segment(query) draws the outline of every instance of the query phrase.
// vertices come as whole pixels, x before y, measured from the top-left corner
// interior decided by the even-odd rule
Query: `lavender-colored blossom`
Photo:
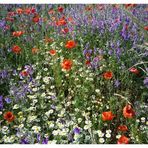
[[[110,49],[108,52],[109,55],[112,55],[113,53],[112,49],[111,51]]]
[[[76,127],[76,129],[75,127],[73,131],[74,133],[75,134],[80,134],[80,128]]]
[[[15,76],[17,75],[17,72],[14,68],[12,75]]]
[[[53,109],[56,109],[55,105],[52,104],[52,105],[49,106]]]
[[[98,51],[100,55],[106,54],[105,53],[105,51],[101,49]]]
[[[120,59],[121,51],[120,47],[119,49],[118,47],[116,50],[116,56],[118,60]]]
[[[24,68],[23,72],[24,70],[27,74],[27,76],[30,76],[33,74],[33,67],[29,65],[25,65]],[[22,72],[20,72],[19,76],[20,74],[20,79],[24,79],[22,78],[27,77],[25,76],[24,76]]]
[[[48,138],[44,138],[42,142],[42,144],[48,144]]]
[[[37,134],[37,142],[40,143],[41,139],[41,135],[39,134]]]
[[[148,77],[146,77],[143,82],[146,87],[148,88]]]
[[[4,109],[3,108],[3,96],[0,96],[0,110]]]
[[[24,67],[27,71],[28,72],[30,73],[28,74],[33,74],[33,67],[30,65],[25,65],[25,67]]]
[[[93,60],[94,64],[95,63],[99,62],[99,58],[97,57],[96,56]]]
[[[0,20],[0,28],[4,29],[5,25],[6,25],[6,21],[4,20]]]
[[[119,80],[115,80],[114,84],[115,88],[118,88],[120,85],[120,81]]]
[[[90,50],[86,49],[83,51],[83,55],[90,54],[92,54],[92,49],[88,49]]]
[[[52,100],[56,99],[56,96],[52,95],[51,98]]]
[[[6,103],[9,104],[13,101],[9,98],[5,98]]]
[[[74,138],[73,137],[73,132],[70,132],[68,135],[68,140],[71,142],[73,142]]]
[[[15,97],[16,99],[17,100],[21,100],[19,99],[25,98],[25,97],[29,91],[30,93],[31,91],[30,87],[29,89],[29,84],[25,84],[21,82],[19,82],[19,86],[12,86],[10,87],[10,91],[11,95]]]
[[[128,17],[127,16],[125,20],[128,25],[130,22],[130,18]]]
[[[19,143],[24,144],[29,144],[29,142],[25,139],[21,139],[21,142]]]
[[[0,78],[2,79],[7,78],[8,75],[8,71],[7,70],[4,70],[0,71]]]
[[[98,68],[99,64],[99,58],[97,57],[95,57],[91,63],[91,67],[94,69]]]

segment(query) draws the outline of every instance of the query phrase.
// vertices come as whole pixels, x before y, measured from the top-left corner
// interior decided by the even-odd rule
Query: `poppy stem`
[[[137,63],[131,67],[127,69],[129,70],[133,67],[137,66],[138,65],[144,64],[148,64],[148,62],[143,62],[143,61],[139,63]]]
[[[127,98],[119,94],[115,93],[114,92],[114,96],[117,96],[121,98],[126,100],[129,104],[132,104]]]

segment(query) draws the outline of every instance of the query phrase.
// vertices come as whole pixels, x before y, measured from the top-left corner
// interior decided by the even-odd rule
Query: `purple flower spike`
[[[120,81],[118,80],[117,79],[114,83],[114,84],[117,89],[120,85]]]
[[[3,108],[3,96],[0,96],[0,110],[4,109]]]
[[[146,77],[143,82],[146,87],[148,88],[148,77]]]
[[[29,144],[29,143],[26,139],[22,139],[21,142],[21,144]]]
[[[5,98],[6,103],[10,104],[12,101],[10,98]]]
[[[76,129],[75,127],[73,131],[74,133],[75,134],[80,134],[80,128],[76,127]]]
[[[48,144],[48,138],[44,138],[46,139],[43,139],[42,144]]]

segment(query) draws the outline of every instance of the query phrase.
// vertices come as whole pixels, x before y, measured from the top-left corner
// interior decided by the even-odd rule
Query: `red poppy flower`
[[[24,32],[22,31],[16,31],[11,34],[15,37],[18,37],[24,34]]]
[[[32,54],[36,54],[38,52],[38,48],[32,48]]]
[[[103,4],[99,4],[97,7],[98,10],[103,10],[104,9],[104,5]]]
[[[31,8],[27,8],[24,10],[25,14],[29,15],[30,13],[31,15]]]
[[[114,114],[110,111],[106,112],[103,112],[102,115],[102,120],[104,121],[108,121],[112,120],[115,116],[116,115],[112,115]]]
[[[65,34],[69,32],[69,29],[67,28],[65,28],[60,31]]]
[[[25,14],[30,15],[28,14],[32,14],[36,12],[36,8],[32,7],[34,8],[27,8],[24,10]]]
[[[7,25],[3,28],[6,30],[10,29],[10,27],[11,26]]]
[[[27,77],[29,74],[30,73],[25,70],[24,70],[20,72],[20,75],[24,77]]]
[[[52,38],[47,37],[46,36],[44,40],[46,44],[47,43],[50,43],[54,41]]]
[[[125,7],[126,9],[135,7],[137,5],[135,4],[125,4]]]
[[[85,63],[85,64],[89,66],[91,63],[91,62],[87,60]]]
[[[19,8],[17,8],[16,11],[17,14],[22,14],[23,13],[23,9]]]
[[[113,75],[114,74],[110,71],[106,71],[108,72],[103,73],[103,77],[107,80],[108,80],[112,79]]]
[[[48,12],[48,14],[54,14],[55,12],[52,7]]]
[[[139,74],[139,70],[133,67],[129,69],[129,71],[135,74]]]
[[[12,48],[12,52],[17,53],[15,54],[20,54],[21,53],[21,49],[18,45],[14,45]]]
[[[38,15],[35,15],[32,20],[34,23],[38,23],[40,18]]]
[[[119,127],[118,125],[118,130],[120,131],[124,131],[123,132],[128,130],[127,126],[125,125],[120,125]]]
[[[148,26],[146,26],[145,25],[144,30],[148,31]]]
[[[58,8],[58,12],[62,13],[64,9],[62,6],[59,6]]]
[[[129,138],[125,137],[127,136],[122,135],[118,140],[117,143],[120,144],[128,144],[129,142]]]
[[[32,7],[34,8],[31,8],[31,13],[35,13],[36,12],[36,8]]]
[[[67,18],[68,22],[75,24],[74,23],[74,19],[72,17],[68,17],[70,18]]]
[[[66,48],[70,49],[75,47],[76,45],[75,41],[71,40],[67,41],[67,42],[65,46]]]
[[[15,117],[12,112],[9,111],[5,113],[3,117],[4,117],[4,119],[8,121],[9,122],[10,122],[14,121]]]
[[[8,16],[10,17],[11,16],[15,16],[17,14],[15,12],[11,11],[12,12],[8,12]]]
[[[133,118],[135,116],[135,112],[132,108],[131,105],[127,104],[129,105],[126,105],[123,109],[123,116],[126,118]]]
[[[87,11],[91,11],[92,9],[92,7],[88,6],[86,6],[85,9]]]
[[[66,18],[62,18],[57,21],[56,22],[57,27],[58,26],[62,26],[67,24],[66,20],[64,19]]]
[[[13,22],[14,20],[14,18],[8,17],[6,17],[6,21],[8,21]]]
[[[68,59],[64,59],[62,63],[61,64],[62,69],[67,70],[65,71],[69,71],[72,67],[72,63],[73,64],[72,60]]]
[[[54,56],[56,54],[56,50],[52,49],[49,51],[50,55]]]

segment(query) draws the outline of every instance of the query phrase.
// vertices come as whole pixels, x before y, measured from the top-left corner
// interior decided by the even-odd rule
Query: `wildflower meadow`
[[[47,4],[0,4],[0,144],[148,144],[148,4]]]

